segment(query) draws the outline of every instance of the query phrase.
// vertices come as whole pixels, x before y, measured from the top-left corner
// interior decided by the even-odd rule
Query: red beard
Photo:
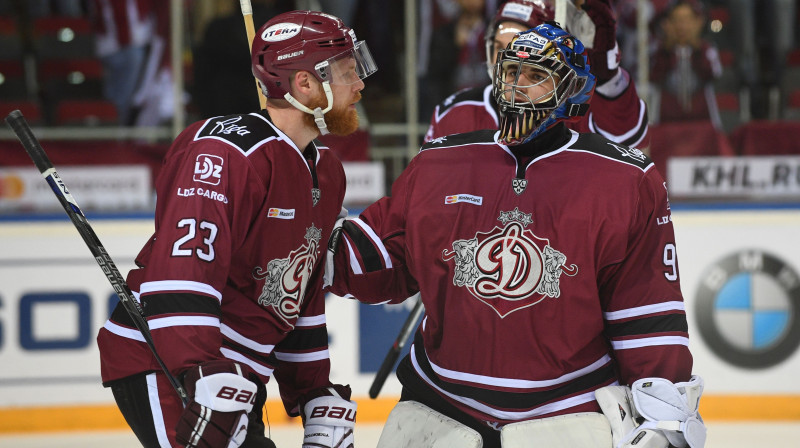
[[[345,136],[355,132],[358,128],[359,119],[356,111],[348,107],[342,108],[335,107],[323,115],[328,130],[331,134],[339,136]],[[324,110],[328,106],[326,96],[322,93],[314,98],[307,107],[312,110],[318,107]],[[312,114],[304,114],[304,120],[308,125],[316,128],[316,123]],[[360,92],[356,92],[355,100],[358,101],[362,98]]]

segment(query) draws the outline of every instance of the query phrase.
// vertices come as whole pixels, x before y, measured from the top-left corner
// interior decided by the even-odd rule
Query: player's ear
[[[293,80],[292,90],[294,90],[296,96],[301,96],[306,97],[311,96],[316,89],[319,82],[309,71],[300,70],[294,73]]]

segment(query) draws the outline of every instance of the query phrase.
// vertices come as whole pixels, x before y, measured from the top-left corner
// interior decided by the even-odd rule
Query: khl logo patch
[[[513,180],[512,178],[512,186],[513,190],[517,195],[521,195],[527,187],[528,181],[525,179],[518,178],[514,178]]]

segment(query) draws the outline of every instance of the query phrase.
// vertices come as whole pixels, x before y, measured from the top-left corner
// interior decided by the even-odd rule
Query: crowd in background
[[[0,4],[0,38],[6,50],[0,51],[0,100],[4,109],[28,102],[41,110],[33,115],[41,125],[60,125],[80,123],[150,126],[168,123],[176,101],[182,101],[191,119],[257,109],[258,102],[249,66],[246,36],[237,0],[185,0],[185,96],[174,98],[170,64],[169,27],[170,2],[156,0],[13,0]],[[706,121],[721,132],[732,132],[739,125],[756,120],[795,120],[800,118],[800,48],[795,30],[798,23],[797,0],[648,0],[645,13],[648,23],[649,86],[646,90],[651,124]],[[435,105],[457,90],[484,84],[488,78],[483,36],[488,20],[504,0],[417,0],[417,10],[419,122],[426,123]],[[372,122],[404,122],[404,2],[384,0],[252,0],[256,27],[277,13],[293,9],[320,9],[343,18],[372,48],[379,70],[363,97],[366,117]],[[622,66],[639,80],[637,29],[638,0],[610,0],[616,12]],[[72,24],[87,23],[86,31],[78,25],[74,33],[92,34],[74,60],[94,59],[96,69],[66,69],[60,78],[46,68],[70,66],[69,55],[60,35],[48,40],[44,34],[64,32],[37,28],[49,18],[72,18]],[[69,121],[69,111],[79,112],[79,106],[66,107],[62,101],[80,99],[82,95],[114,105],[110,117],[93,116],[90,111]],[[78,89],[74,84],[91,84],[93,74],[99,79],[93,88]],[[56,58],[59,64],[46,65],[46,58]],[[13,83],[18,74],[22,81]]]

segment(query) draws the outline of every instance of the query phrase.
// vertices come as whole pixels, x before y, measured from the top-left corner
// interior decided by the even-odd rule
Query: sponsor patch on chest
[[[295,209],[285,209],[277,208],[273,207],[268,210],[267,217],[269,218],[273,218],[290,220],[295,218]]]
[[[457,194],[455,195],[451,195],[445,196],[445,204],[468,203],[476,205],[482,205],[483,198],[480,196],[471,195],[467,194]]]

